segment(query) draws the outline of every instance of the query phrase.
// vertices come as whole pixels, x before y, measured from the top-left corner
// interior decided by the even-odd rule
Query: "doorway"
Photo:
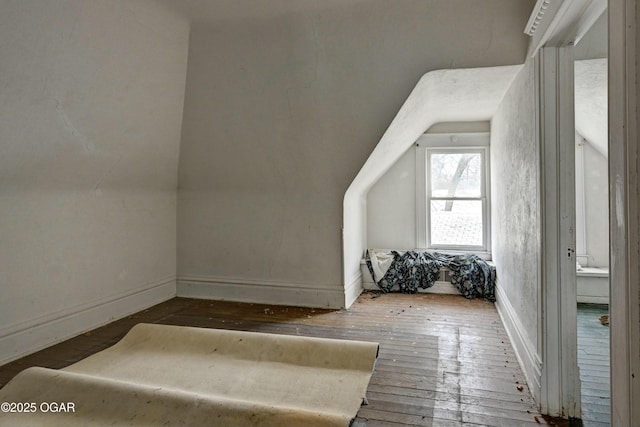
[[[608,211],[602,207],[608,205],[608,125],[607,121],[608,49],[608,15],[606,10],[576,44],[574,50],[574,75],[576,146],[576,246],[578,366],[580,371],[582,420],[585,426],[601,426],[610,424],[610,371],[608,314],[609,310],[609,220]]]

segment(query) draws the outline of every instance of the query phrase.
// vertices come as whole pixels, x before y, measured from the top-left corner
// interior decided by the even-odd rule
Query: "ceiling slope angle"
[[[485,121],[492,118],[509,86],[522,65],[490,67],[467,69],[438,70],[427,73],[419,81],[393,120],[347,191],[347,194],[355,193],[364,194],[430,126],[438,122]]]
[[[343,204],[343,248],[344,284],[350,284],[359,271],[359,264],[366,245],[366,196],[368,191],[425,131],[434,124],[441,122],[486,121],[491,119],[495,113],[506,92],[522,65],[431,71],[422,77],[405,102],[345,193]]]

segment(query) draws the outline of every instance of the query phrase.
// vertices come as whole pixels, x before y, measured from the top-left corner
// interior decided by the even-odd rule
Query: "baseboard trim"
[[[363,284],[363,278],[361,273],[360,273],[347,283],[344,290],[345,296],[345,308],[349,308],[356,300],[360,294],[364,291]]]
[[[2,365],[101,326],[172,298],[176,296],[176,277],[172,276],[152,283],[148,283],[138,289],[113,295],[42,316],[26,322],[17,323],[0,329],[0,365]]]
[[[534,398],[537,402],[540,402],[541,390],[542,362],[540,357],[537,353],[535,343],[529,339],[515,309],[512,305],[505,292],[498,281],[496,285],[496,301],[495,305],[515,351],[518,360],[526,378],[527,383]]]
[[[268,280],[256,280],[224,277],[204,276],[179,276],[177,282],[177,296],[182,297],[266,304],[298,306],[320,308],[345,308],[345,290],[343,284],[326,284],[296,283]]]
[[[578,295],[577,298],[577,302],[580,303],[595,304],[608,305],[609,303],[609,297],[607,296],[594,296],[582,295]]]

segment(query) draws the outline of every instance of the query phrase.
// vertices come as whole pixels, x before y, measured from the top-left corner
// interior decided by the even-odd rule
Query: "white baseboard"
[[[495,305],[515,351],[518,360],[526,378],[527,383],[536,402],[540,402],[541,390],[542,361],[536,350],[536,343],[532,342],[526,333],[521,321],[516,312],[498,281],[496,285],[496,301]]]
[[[609,274],[607,269],[585,267],[576,273],[577,287],[577,301],[581,303],[609,304]]]
[[[0,366],[7,363],[111,322],[175,297],[176,293],[176,277],[171,277],[147,284],[137,289],[103,298],[57,312],[48,314],[28,321],[7,326],[0,329]]]
[[[353,279],[346,284],[344,292],[345,294],[345,308],[349,308],[356,300],[363,291],[363,278],[361,272]]]
[[[578,295],[577,298],[577,302],[580,303],[594,304],[607,305],[609,304],[609,297],[594,296]]]
[[[177,296],[183,297],[267,304],[296,306],[320,308],[345,308],[345,290],[342,284],[329,285],[302,283],[295,283],[267,280],[251,280],[236,278],[205,276],[179,276],[177,282]]]

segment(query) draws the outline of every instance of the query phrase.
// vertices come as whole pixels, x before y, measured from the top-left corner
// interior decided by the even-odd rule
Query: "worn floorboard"
[[[349,310],[327,310],[176,298],[8,364],[0,368],[0,387],[21,371],[30,366],[61,368],[115,344],[134,325],[141,322],[168,324],[371,341],[380,342],[380,355],[368,389],[368,404],[360,409],[353,427],[452,426],[525,426],[558,425],[556,421],[543,419],[538,413],[506,333],[493,304],[482,300],[467,300],[460,296],[428,294],[409,295],[364,293]],[[589,395],[588,399],[598,399],[602,397]],[[593,411],[600,409],[594,404]]]
[[[585,427],[602,427],[610,425],[610,387],[609,366],[610,362],[609,349],[609,327],[602,325],[598,318],[603,315],[608,313],[608,305],[586,304],[578,304],[578,364],[580,368],[582,403],[582,420]]]

